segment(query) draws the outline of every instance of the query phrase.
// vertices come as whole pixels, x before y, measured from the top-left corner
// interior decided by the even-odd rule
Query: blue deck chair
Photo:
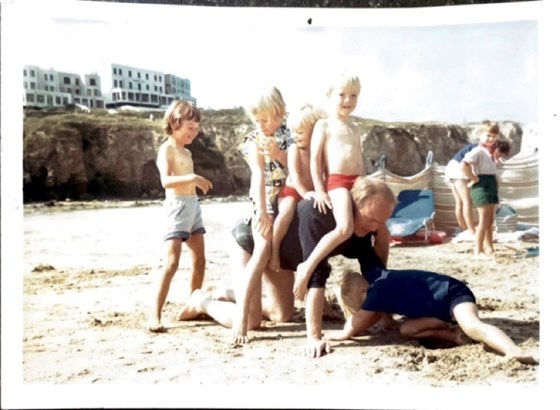
[[[405,189],[400,192],[397,198],[398,202],[391,217],[387,222],[387,225],[392,237],[404,237],[414,234],[424,227],[424,241],[428,242],[429,235],[429,230],[435,231],[434,221],[435,215],[435,208],[433,191],[430,189]]]

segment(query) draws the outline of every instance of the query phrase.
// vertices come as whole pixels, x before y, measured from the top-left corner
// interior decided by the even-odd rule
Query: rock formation
[[[160,198],[164,195],[156,165],[157,150],[166,137],[161,127],[162,112],[123,113],[111,114],[105,111],[94,112],[89,114],[61,112],[27,112],[24,121],[24,151],[23,155],[24,177],[24,201],[107,198]],[[429,151],[433,151],[435,163],[446,164],[455,152],[474,138],[474,132],[479,124],[452,125],[441,123],[382,123],[374,120],[356,119],[362,130],[363,156],[368,174],[376,171],[380,155],[386,155],[386,169],[400,175],[413,175],[422,169]],[[251,128],[251,123],[241,108],[225,110],[204,110],[199,137],[188,147],[192,152],[196,172],[212,180],[214,188],[208,193],[215,196],[247,194],[250,177],[249,168],[238,153],[237,148],[242,138]],[[502,122],[501,127],[503,136],[512,143],[512,156],[520,150],[523,130],[518,122]],[[155,117],[155,121],[150,121],[150,113]]]

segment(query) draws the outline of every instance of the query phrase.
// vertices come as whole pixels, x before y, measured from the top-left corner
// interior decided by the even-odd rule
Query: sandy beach
[[[301,354],[306,332],[302,306],[298,304],[293,322],[280,324],[264,321],[260,330],[251,332],[252,342],[242,347],[229,344],[229,330],[207,319],[180,322],[173,320],[185,298],[183,291],[189,271],[188,254],[184,255],[164,309],[163,322],[169,329],[167,333],[154,334],[147,331],[145,325],[154,290],[152,282],[162,266],[162,245],[158,226],[160,205],[157,201],[143,206],[133,203],[121,203],[96,207],[60,205],[49,207],[42,205],[26,206],[24,215],[23,312],[23,385],[39,387],[75,387],[74,391],[125,385],[146,386],[116,401],[133,407],[138,397],[154,388],[184,387],[192,392],[216,391],[207,398],[190,394],[180,399],[181,406],[201,405],[235,407],[237,402],[220,394],[234,389],[238,393],[256,384],[260,393],[279,388],[321,392],[320,397],[329,397],[328,386],[335,386],[338,391],[366,385],[369,391],[391,392],[398,386],[419,390],[437,388],[438,392],[477,388],[538,390],[540,381],[539,366],[524,365],[488,351],[481,343],[458,347],[426,346],[401,336],[397,331],[374,328],[354,341],[334,342],[332,353],[318,359],[307,359]],[[411,246],[396,245],[391,248],[389,264],[391,268],[416,268],[444,272],[465,281],[476,295],[482,318],[504,330],[519,345],[540,348],[539,273],[538,234],[515,238],[511,235],[498,235],[495,260],[481,261],[473,258],[472,243],[453,243],[449,241],[439,245]],[[206,227],[207,267],[204,288],[229,284],[228,244],[233,221],[245,214],[247,205],[243,202],[204,201],[202,207]],[[335,304],[334,287],[343,269],[355,267],[354,262],[337,257],[331,259],[334,269],[327,285],[328,298]],[[325,333],[343,326],[342,321],[324,320]],[[85,396],[89,403],[111,403],[111,397]],[[337,407],[337,400],[325,403],[310,396],[305,399],[324,407]],[[279,395],[271,406],[287,406],[289,397]],[[295,406],[316,407],[306,401],[295,401]],[[240,403],[252,403],[252,396],[240,396]]]

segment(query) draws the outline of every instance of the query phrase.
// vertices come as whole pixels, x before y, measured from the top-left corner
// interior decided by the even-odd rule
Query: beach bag
[[[518,218],[517,213],[514,208],[513,208],[507,204],[502,204],[496,209],[495,216],[496,232],[500,233],[507,232],[516,232],[517,228],[517,224]]]

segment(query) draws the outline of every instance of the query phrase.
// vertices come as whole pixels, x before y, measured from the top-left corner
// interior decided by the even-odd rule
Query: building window
[[[133,82],[129,82],[129,89],[132,89],[133,88],[132,83]]]
[[[119,68],[118,73],[119,71],[119,76],[122,76],[122,69]]]
[[[56,96],[55,99],[56,105],[60,105],[61,104],[61,100],[60,96]]]
[[[48,79],[48,75],[46,74],[44,74],[44,80],[47,81]]]
[[[50,91],[53,92],[54,92],[54,86],[50,86]]]
[[[44,89],[45,91],[49,91],[49,89],[48,85],[45,85]]]
[[[118,84],[116,79],[115,81],[114,79],[114,86],[115,88],[119,85],[116,84]]]
[[[23,71],[24,76],[27,76],[27,71],[25,68]]]
[[[80,80],[79,78],[75,78],[75,85],[78,86],[80,85]]]
[[[63,97],[63,104],[66,105],[67,105],[69,101],[67,97]]]
[[[128,72],[128,76],[131,77],[132,77],[132,73],[130,69]]]
[[[148,90],[149,92],[150,88],[149,84],[147,85],[146,86],[146,90]]]
[[[139,82],[138,86],[138,90],[141,90],[141,85]]]
[[[48,77],[50,77],[50,81],[54,81],[54,77],[53,74],[49,74],[51,75]]]
[[[94,78],[90,78],[89,83],[90,86],[94,86],[98,85],[96,83],[96,79]]]
[[[34,94],[26,94],[26,98],[28,102],[33,102],[35,101],[35,97]]]
[[[72,90],[69,86],[68,88],[67,86],[66,91],[71,94],[72,92]]]
[[[44,103],[45,99],[44,100],[44,95],[40,94],[38,94],[37,97],[37,102],[40,103]]]
[[[30,83],[30,88],[32,89],[36,89],[36,84],[33,82]]]
[[[91,89],[87,89],[87,93],[86,91],[87,96],[91,96],[92,94]]]
[[[117,74],[117,70],[114,66],[113,71],[113,75],[116,75]]]
[[[145,75],[145,79],[148,80],[149,80],[149,75],[147,72]]]
[[[66,76],[63,79],[63,84],[67,85],[70,84],[70,78]]]
[[[30,70],[30,73],[31,77],[35,77],[35,71],[34,70]]]
[[[119,87],[122,88],[123,86],[122,80],[119,80]]]
[[[141,74],[139,71],[137,74],[137,78],[140,79],[141,78]]]
[[[80,95],[80,90],[78,87],[75,91],[76,96],[77,95]]]

